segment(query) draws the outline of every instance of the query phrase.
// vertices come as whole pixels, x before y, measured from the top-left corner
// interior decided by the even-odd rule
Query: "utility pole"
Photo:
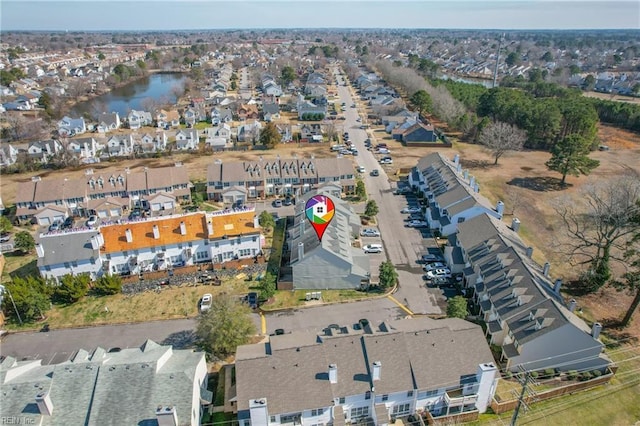
[[[497,84],[497,77],[499,64],[501,47],[504,40],[505,34],[504,32],[499,40],[499,44],[497,52],[496,62],[494,71],[493,82],[492,88],[495,88]]]
[[[518,403],[516,407],[509,426],[516,426],[516,424],[519,413],[521,407],[524,402],[524,398],[526,393],[528,384],[530,377],[529,372],[523,371],[523,377],[520,381],[522,385],[522,389],[520,395],[518,399]]]

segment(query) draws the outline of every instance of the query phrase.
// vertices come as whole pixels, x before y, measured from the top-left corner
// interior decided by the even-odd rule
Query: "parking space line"
[[[397,305],[403,310],[409,314],[410,316],[414,316],[415,314],[404,305],[402,304],[396,299],[391,295],[387,295],[387,298],[393,302]]]

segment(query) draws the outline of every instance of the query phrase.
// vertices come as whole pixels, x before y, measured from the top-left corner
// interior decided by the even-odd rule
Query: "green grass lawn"
[[[17,276],[24,277],[32,275],[39,276],[39,272],[37,268],[37,258],[35,253],[36,252],[24,255],[18,251],[4,253],[5,265],[0,282],[5,283],[11,281],[11,276]]]
[[[522,411],[518,419],[518,425],[532,425],[536,426],[557,425],[568,426],[597,425],[618,426],[635,424],[640,418],[640,375],[638,371],[640,367],[640,349],[632,346],[622,346],[611,351],[610,356],[619,366],[617,373],[609,384],[603,385],[591,390],[584,391],[547,401],[539,402],[531,405],[529,411]],[[513,413],[509,411],[499,416],[488,414],[481,415],[477,422],[469,423],[471,425],[507,424]],[[520,386],[514,386],[513,389],[502,388],[502,395],[507,395]]]
[[[313,291],[311,290],[296,290],[290,291],[285,290],[277,292],[273,299],[268,303],[261,306],[264,311],[298,307],[305,305],[306,301],[306,293]],[[327,303],[333,303],[351,300],[355,300],[379,296],[381,292],[365,292],[354,290],[322,290],[322,302]]]

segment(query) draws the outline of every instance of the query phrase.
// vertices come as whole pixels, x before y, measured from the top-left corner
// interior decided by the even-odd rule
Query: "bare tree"
[[[588,264],[589,268],[584,276],[585,282],[590,290],[596,290],[606,283],[611,277],[609,266],[610,260],[624,262],[624,252],[633,235],[640,231],[640,222],[636,219],[640,213],[640,181],[637,175],[629,175],[586,187],[577,197],[561,201],[554,208],[561,219],[567,233],[569,242],[565,244],[565,252],[574,264]]]
[[[479,142],[485,146],[492,154],[495,160],[493,165],[497,165],[499,158],[509,151],[520,151],[527,139],[526,132],[513,125],[502,122],[495,122],[484,128],[479,137]]]
[[[9,111],[3,117],[4,126],[2,134],[12,141],[26,140],[31,141],[41,139],[47,137],[48,129],[45,122],[41,119],[29,119],[19,112]]]
[[[68,81],[66,91],[66,95],[69,97],[76,98],[84,96],[89,93],[90,89],[90,84],[85,79],[81,78],[73,78]]]
[[[522,204],[526,199],[524,196],[523,191],[519,188],[515,186],[510,186],[506,191],[505,195],[507,204],[510,206],[510,215],[515,215],[517,210]]]

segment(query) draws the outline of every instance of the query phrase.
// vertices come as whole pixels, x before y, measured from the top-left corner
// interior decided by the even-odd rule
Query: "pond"
[[[118,112],[121,118],[127,115],[130,110],[144,110],[145,99],[151,98],[157,102],[169,104],[175,104],[177,101],[174,88],[179,88],[183,86],[186,78],[182,73],[157,73],[140,79],[115,89],[110,92],[105,94],[80,103],[73,107],[72,112],[72,116],[82,115],[86,113],[94,116],[96,111],[107,112]]]

